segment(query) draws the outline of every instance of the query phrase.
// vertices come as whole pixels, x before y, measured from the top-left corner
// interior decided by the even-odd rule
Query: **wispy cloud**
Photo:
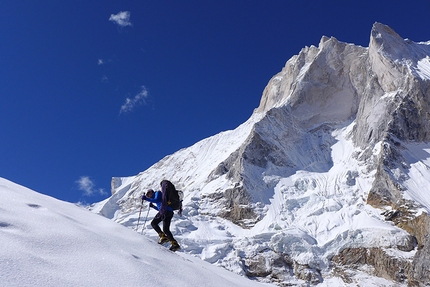
[[[110,58],[105,59],[101,58],[100,57],[97,61],[97,65],[101,66],[102,65],[106,65],[111,63],[115,61],[114,60]]]
[[[81,176],[76,182],[78,185],[79,190],[83,191],[83,195],[85,196],[102,195],[107,195],[107,193],[101,188],[97,188],[95,187],[95,183],[87,176]]]
[[[132,26],[132,24],[130,21],[130,12],[128,11],[122,11],[117,14],[111,14],[109,21],[113,21],[114,22],[121,27]]]
[[[148,92],[145,87],[146,86],[142,86],[140,92],[132,98],[126,98],[125,103],[121,106],[120,110],[120,114],[125,113],[131,112],[133,110],[138,106],[146,103],[145,99],[148,97]]]

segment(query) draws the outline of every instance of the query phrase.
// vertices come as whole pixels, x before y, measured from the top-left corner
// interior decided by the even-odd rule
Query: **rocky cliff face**
[[[430,281],[430,264],[428,260],[428,235],[430,231],[429,218],[427,212],[416,216],[415,211],[422,206],[413,201],[404,199],[403,187],[399,175],[393,176],[394,170],[400,168],[405,179],[408,167],[403,166],[407,160],[401,156],[402,143],[411,141],[416,142],[429,142],[430,126],[430,79],[417,73],[419,60],[428,60],[430,53],[429,45],[405,40],[389,27],[376,22],[371,31],[369,49],[339,42],[334,38],[323,37],[318,47],[306,48],[288,61],[282,72],[273,77],[264,91],[260,105],[256,112],[266,112],[266,116],[260,123],[267,121],[276,122],[282,117],[285,135],[279,135],[259,137],[255,152],[276,166],[283,166],[283,176],[290,166],[301,164],[300,169],[306,169],[328,158],[316,159],[307,151],[294,153],[300,158],[288,158],[288,146],[301,146],[294,140],[314,136],[325,137],[320,148],[325,149],[330,147],[332,143],[329,134],[336,126],[349,120],[355,120],[354,130],[351,135],[356,146],[362,148],[361,160],[365,160],[369,168],[377,171],[373,185],[368,195],[367,203],[384,211],[396,214],[388,219],[411,234],[410,247],[412,251],[414,240],[418,242],[418,251],[412,264],[407,260],[395,259],[395,269],[391,258],[383,259],[385,253],[378,249],[347,249],[334,257],[334,262],[340,262],[344,265],[349,263],[339,260],[339,256],[353,260],[354,264],[374,266],[377,275],[399,282],[408,282],[420,285]],[[373,159],[373,150],[377,144],[382,143],[382,149],[377,158]],[[255,164],[255,157],[241,157],[251,164]],[[261,143],[261,138],[273,140],[278,144]],[[315,133],[322,125],[325,129],[319,136]],[[253,144],[246,143],[248,149],[252,149]],[[258,135],[258,124],[253,132]],[[283,110],[286,115],[276,116],[283,113],[279,109]],[[300,134],[295,127],[305,133]],[[262,156],[261,149],[266,151]]]
[[[117,184],[113,190],[115,201],[111,200],[97,211],[113,217],[112,206],[117,205],[123,217],[137,208],[136,203],[144,186],[155,186],[163,176],[170,179],[189,194],[185,202],[189,209],[187,222],[177,223],[190,227],[193,216],[211,216],[225,218],[249,231],[249,239],[235,238],[221,251],[229,254],[228,259],[219,259],[216,263],[230,269],[238,268],[246,275],[281,284],[290,284],[294,278],[313,284],[318,284],[331,277],[339,277],[346,283],[364,284],[356,276],[361,271],[396,283],[427,287],[430,280],[430,240],[428,235],[430,231],[430,189],[424,185],[412,188],[410,181],[417,162],[421,163],[424,169],[429,169],[427,146],[421,149],[420,156],[410,157],[410,145],[430,142],[430,44],[404,40],[389,27],[376,22],[372,29],[368,48],[341,42],[334,38],[322,37],[318,47],[306,47],[288,61],[282,71],[270,80],[263,93],[260,104],[248,121],[235,130],[219,134],[169,156],[124,184]],[[338,149],[349,141],[355,150],[349,153],[345,147]],[[370,226],[362,225],[363,220],[373,222]],[[422,190],[419,196],[410,192],[413,190]]]

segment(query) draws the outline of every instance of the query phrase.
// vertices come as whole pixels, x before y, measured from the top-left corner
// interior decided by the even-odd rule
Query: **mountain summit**
[[[423,286],[430,281],[430,219],[430,105],[430,42],[418,43],[403,38],[386,25],[374,23],[368,48],[342,42],[333,37],[322,37],[318,46],[305,47],[288,61],[283,69],[270,80],[263,93],[260,104],[247,121],[235,129],[214,135],[164,158],[146,170],[135,176],[112,179],[112,197],[91,207],[93,211],[131,228],[135,227],[141,202],[139,197],[148,188],[156,188],[163,178],[169,179],[185,193],[183,217],[175,216],[172,229],[186,252],[237,273],[275,284],[360,284],[372,283],[381,286],[393,284]],[[155,236],[154,230],[144,230],[147,237]]]

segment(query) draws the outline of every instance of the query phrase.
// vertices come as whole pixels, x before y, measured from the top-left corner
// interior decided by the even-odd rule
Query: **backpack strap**
[[[164,180],[160,183],[161,187],[162,195],[162,200],[160,210],[159,209],[160,214],[164,214],[166,211],[168,205],[167,192],[167,182],[168,181]]]

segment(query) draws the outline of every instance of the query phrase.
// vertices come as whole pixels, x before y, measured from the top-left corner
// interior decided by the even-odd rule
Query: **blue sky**
[[[404,1],[340,1],[283,1],[279,0],[257,1],[225,0],[187,1],[47,0],[1,0],[0,5],[0,131],[0,176],[37,191],[66,201],[90,203],[102,200],[110,195],[110,181],[113,176],[127,176],[136,175],[169,154],[219,132],[232,129],[247,120],[259,103],[264,88],[272,76],[281,71],[286,61],[306,46],[317,45],[323,35],[335,37],[341,41],[368,46],[371,27],[375,21],[388,25],[403,37],[417,42],[430,40],[430,0]]]

